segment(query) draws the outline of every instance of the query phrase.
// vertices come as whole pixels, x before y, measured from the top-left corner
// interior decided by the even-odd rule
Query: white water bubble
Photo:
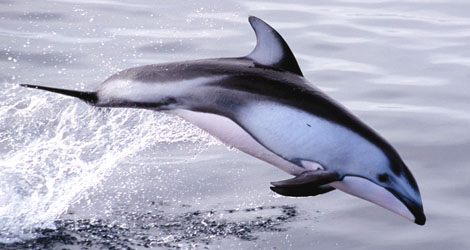
[[[205,133],[180,119],[169,115],[145,110],[125,109],[102,109],[94,108],[77,101],[59,97],[51,98],[53,94],[36,92],[26,99],[24,93],[14,97],[11,92],[26,91],[22,88],[4,88],[1,94],[6,97],[2,102],[3,107],[0,111],[0,124],[5,127],[0,128],[5,145],[9,149],[7,153],[0,155],[0,242],[5,243],[29,239],[35,237],[35,229],[53,228],[55,220],[67,210],[68,206],[82,197],[91,188],[99,184],[111,171],[117,165],[123,163],[132,156],[150,147],[160,150],[167,150],[167,144],[178,143],[196,145],[196,153],[203,150],[209,145],[218,142]]]

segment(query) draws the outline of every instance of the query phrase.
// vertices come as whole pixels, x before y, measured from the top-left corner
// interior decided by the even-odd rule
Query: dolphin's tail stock
[[[49,87],[37,85],[25,84],[20,84],[20,86],[30,88],[32,88],[44,90],[57,93],[78,98],[88,103],[89,104],[96,104],[98,99],[96,92],[81,91],[62,89]]]

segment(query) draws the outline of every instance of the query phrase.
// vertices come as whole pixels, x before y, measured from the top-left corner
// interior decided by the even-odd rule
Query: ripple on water
[[[23,12],[13,11],[10,11],[6,12],[1,12],[0,15],[1,16],[9,19],[23,21],[56,21],[61,19],[64,18],[64,15],[60,13],[50,12]]]
[[[130,249],[137,247],[163,247],[176,249],[209,245],[213,241],[224,238],[233,237],[247,241],[253,241],[258,238],[257,234],[261,232],[277,232],[286,231],[286,224],[295,220],[299,213],[295,206],[261,206],[253,208],[203,211],[197,210],[190,211],[187,205],[182,205],[184,212],[175,214],[167,214],[155,204],[154,211],[143,213],[138,213],[130,211],[116,209],[113,218],[120,218],[120,221],[113,221],[97,219],[68,219],[54,221],[55,229],[37,229],[37,238],[25,242],[8,244],[0,244],[0,248],[31,248],[35,249],[71,247],[76,245],[89,248],[107,248]]]

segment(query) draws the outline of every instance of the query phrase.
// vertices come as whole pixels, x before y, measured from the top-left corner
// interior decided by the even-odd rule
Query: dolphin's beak
[[[419,225],[424,225],[426,220],[423,209],[421,198],[412,199],[410,195],[401,194],[400,192],[390,188],[385,188],[365,178],[353,176],[345,176],[342,181],[337,181],[330,184],[332,186],[342,191],[352,195],[369,201],[404,217],[414,222]]]
[[[424,225],[426,221],[426,218],[424,212],[422,203],[420,197],[417,201],[413,199],[407,195],[401,194],[395,190],[390,188],[387,188],[388,191],[395,196],[395,198],[401,201],[406,207],[413,216],[414,218],[414,222],[419,225]]]

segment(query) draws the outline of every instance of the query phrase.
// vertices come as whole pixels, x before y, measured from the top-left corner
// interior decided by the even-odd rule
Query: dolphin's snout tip
[[[426,217],[425,217],[424,213],[419,213],[421,214],[416,214],[415,216],[415,220],[414,222],[418,225],[422,226],[424,225],[426,221]]]
[[[420,225],[424,225],[426,221],[426,217],[424,213],[423,207],[421,203],[417,204],[416,204],[409,206],[410,211],[413,215],[415,224]]]

